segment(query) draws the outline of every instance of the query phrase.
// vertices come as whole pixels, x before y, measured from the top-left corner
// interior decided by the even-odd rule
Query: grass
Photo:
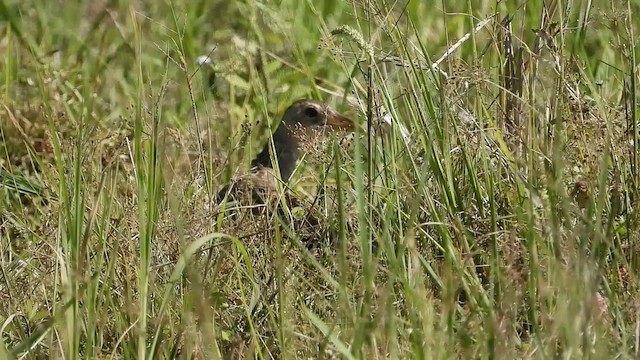
[[[72,4],[40,1],[0,2],[1,91],[0,224],[0,358],[131,359],[343,358],[348,359],[550,358],[635,359],[639,354],[638,287],[638,200],[640,184],[637,111],[636,4],[630,1],[508,2],[277,1],[99,2],[82,0]],[[211,200],[219,188],[244,172],[289,103],[303,97],[323,99],[358,122],[354,134],[336,134],[310,148],[292,180],[281,189],[303,205],[290,207],[284,196],[260,211],[242,203],[218,209]],[[212,60],[199,65],[198,56],[207,56]]]

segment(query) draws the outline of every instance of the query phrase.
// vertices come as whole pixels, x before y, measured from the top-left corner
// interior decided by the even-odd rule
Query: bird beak
[[[338,130],[354,130],[354,122],[350,119],[330,108],[327,110],[326,125]]]

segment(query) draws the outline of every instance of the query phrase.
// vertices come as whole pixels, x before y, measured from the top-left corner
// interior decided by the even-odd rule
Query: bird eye
[[[308,107],[304,110],[304,114],[309,117],[311,118],[315,118],[319,113],[317,109],[313,107]]]

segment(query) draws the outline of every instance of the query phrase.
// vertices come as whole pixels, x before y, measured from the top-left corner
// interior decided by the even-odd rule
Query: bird
[[[240,193],[250,192],[250,199],[257,203],[266,203],[269,197],[277,193],[277,183],[281,180],[284,184],[289,181],[303,152],[301,148],[303,142],[316,136],[322,136],[327,129],[347,131],[354,129],[354,122],[322,101],[313,99],[303,99],[293,102],[284,113],[282,119],[272,136],[273,145],[268,141],[251,163],[251,169],[249,173],[236,179],[222,188],[218,193],[218,203],[222,202],[231,195],[236,199]],[[276,159],[279,171],[276,170],[272,159]]]

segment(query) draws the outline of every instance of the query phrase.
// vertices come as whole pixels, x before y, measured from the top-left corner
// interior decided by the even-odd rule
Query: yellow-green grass
[[[639,175],[635,40],[638,6],[635,2],[585,1],[315,1],[80,1],[75,2],[31,1],[0,2],[0,212],[0,358],[52,359],[235,358],[336,358],[355,359],[546,358],[636,359],[640,350],[637,273]],[[265,143],[288,103],[303,97],[324,99],[359,123],[354,134],[336,134],[310,148],[291,182],[280,189],[298,198],[303,206],[291,208],[285,198],[258,211],[242,204],[213,204],[218,188],[247,170],[250,160]],[[212,59],[199,66],[201,55]]]

